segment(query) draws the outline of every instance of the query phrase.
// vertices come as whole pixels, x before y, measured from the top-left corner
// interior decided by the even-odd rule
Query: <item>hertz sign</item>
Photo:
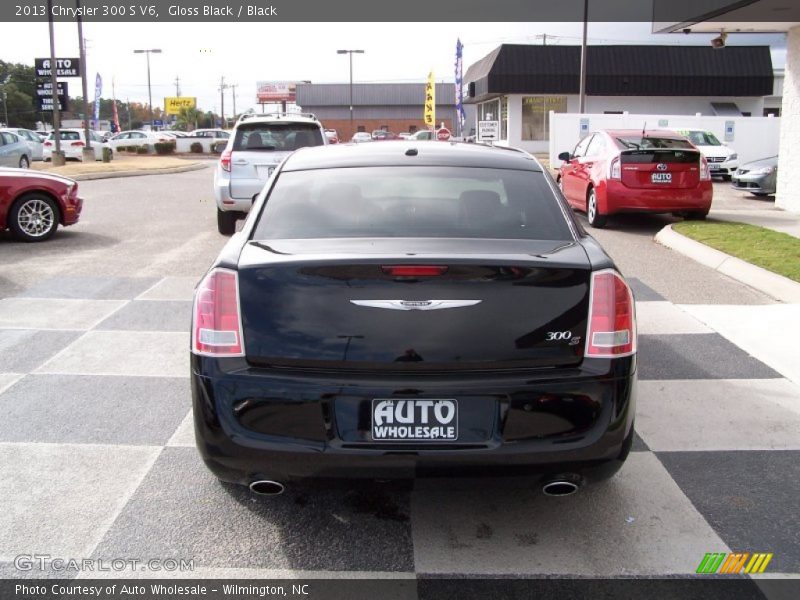
[[[196,97],[164,97],[164,112],[168,115],[178,115],[183,108],[196,108],[197,103],[196,101]]]

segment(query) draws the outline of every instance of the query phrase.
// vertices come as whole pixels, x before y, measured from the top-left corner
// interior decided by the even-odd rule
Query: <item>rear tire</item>
[[[221,211],[218,207],[217,212],[217,224],[219,233],[223,235],[230,236],[235,233],[235,229],[239,214],[233,211]]]
[[[19,164],[19,168],[22,169],[28,169],[30,166],[30,162],[27,156],[24,155],[20,157]]]
[[[589,189],[587,197],[586,213],[589,224],[595,228],[601,228],[605,227],[607,220],[607,216],[599,214],[595,189],[593,187]]]

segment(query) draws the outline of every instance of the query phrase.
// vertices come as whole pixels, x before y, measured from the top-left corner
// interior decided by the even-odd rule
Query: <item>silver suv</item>
[[[237,219],[244,217],[249,211],[255,198],[261,191],[278,164],[292,152],[303,147],[324,145],[328,143],[322,125],[313,114],[301,113],[271,113],[267,114],[246,114],[241,116],[235,127],[221,156],[215,173],[214,188],[217,206],[217,217],[218,229],[221,234],[230,235],[234,233]]]

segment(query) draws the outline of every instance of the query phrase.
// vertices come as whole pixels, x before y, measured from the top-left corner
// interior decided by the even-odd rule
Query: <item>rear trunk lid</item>
[[[253,364],[292,368],[438,371],[558,367],[577,365],[582,361],[589,300],[590,265],[584,249],[575,242],[496,240],[329,239],[261,242],[249,242],[239,259],[239,282],[246,357]],[[394,266],[437,267],[434,275],[408,275]]]
[[[642,150],[625,150],[620,153],[621,179],[623,184],[630,188],[653,189],[665,190],[695,188],[700,182],[701,154],[698,150],[680,149],[644,149]]]

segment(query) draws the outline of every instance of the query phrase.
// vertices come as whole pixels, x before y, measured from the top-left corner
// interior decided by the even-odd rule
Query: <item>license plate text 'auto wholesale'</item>
[[[374,399],[372,403],[372,441],[410,441],[425,442],[456,441],[458,437],[458,401],[451,399]]]

